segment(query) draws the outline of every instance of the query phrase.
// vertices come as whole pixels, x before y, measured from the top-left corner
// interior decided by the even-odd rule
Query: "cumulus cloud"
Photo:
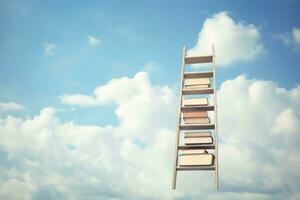
[[[299,99],[300,87],[289,90],[280,87],[274,82],[259,80],[249,80],[244,76],[239,76],[233,80],[228,80],[223,83],[219,92],[220,122],[220,132],[223,142],[221,146],[221,157],[227,176],[224,176],[223,182],[228,185],[228,189],[238,190],[243,188],[244,191],[258,193],[283,195],[289,191],[298,191],[300,188],[299,176],[296,171],[295,164],[298,165],[300,160],[292,161],[299,152],[299,148],[295,150],[296,142],[300,139],[299,130],[296,124],[300,120]],[[232,153],[231,151],[239,152],[240,156],[232,156],[234,160],[233,164],[226,160]],[[238,175],[244,177],[244,179],[239,179]],[[236,160],[243,160],[237,164]],[[292,137],[295,142],[290,141]]]
[[[100,126],[78,125],[73,122],[61,122],[56,109],[47,107],[34,117],[25,119],[9,116],[0,119],[0,197],[4,199],[18,198],[17,194],[26,193],[23,199],[36,199],[44,197],[60,199],[137,199],[195,199],[200,197],[206,199],[298,199],[300,192],[300,179],[298,171],[300,164],[299,154],[300,86],[289,90],[279,87],[276,83],[269,81],[250,79],[243,75],[223,82],[218,93],[219,106],[220,158],[220,173],[221,189],[217,192],[213,187],[213,172],[179,172],[177,191],[170,191],[174,148],[177,98],[172,90],[166,86],[153,85],[146,72],[139,72],[132,78],[124,77],[112,80],[96,89],[91,98],[103,105],[113,102],[117,105],[115,112],[120,122],[114,126]],[[14,193],[9,192],[14,187]]]
[[[12,111],[25,109],[23,106],[14,102],[0,102],[0,111]]]
[[[272,35],[274,39],[278,39],[282,41],[285,45],[292,48],[296,51],[298,51],[300,48],[300,28],[295,27],[294,26],[290,32],[282,33],[277,33]]]
[[[98,46],[96,45],[100,44],[101,40],[99,38],[92,36],[88,36],[88,40],[89,44],[93,46]]]
[[[263,53],[264,49],[263,45],[260,40],[261,34],[256,26],[252,24],[248,24],[241,22],[236,22],[229,16],[227,12],[222,12],[214,14],[212,17],[206,19],[201,30],[198,35],[197,44],[187,52],[189,56],[198,55],[210,55],[212,51],[212,44],[215,44],[216,50],[216,61],[219,66],[229,66],[237,62],[247,62],[255,59]]]
[[[97,87],[91,96],[76,94],[65,94],[60,97],[62,102],[70,105],[87,106],[92,106],[103,105],[113,103],[119,107],[114,111],[120,122],[120,126],[116,130],[119,136],[125,137],[132,136],[137,137],[142,140],[151,139],[152,131],[157,127],[156,125],[148,126],[148,122],[152,120],[154,114],[157,120],[156,123],[162,126],[170,124],[165,120],[176,112],[173,110],[176,100],[173,91],[168,87],[152,86],[147,72],[138,72],[133,78],[123,77],[109,81],[108,83]],[[159,111],[168,109],[170,111],[163,113]]]
[[[44,50],[44,54],[48,56],[50,56],[54,55],[54,52],[56,48],[56,44],[55,43],[51,43],[45,42],[43,44]]]
[[[26,119],[17,118],[10,116],[0,120],[0,149],[3,153],[5,162],[10,163],[1,171],[4,173],[10,170],[14,166],[13,162],[21,162],[16,170],[21,176],[16,180],[24,185],[32,185],[32,187],[20,189],[16,188],[15,193],[25,190],[30,198],[53,195],[52,198],[83,199],[88,195],[90,199],[139,199],[143,198],[166,199],[176,196],[177,192],[171,194],[170,181],[173,150],[169,142],[174,141],[172,129],[176,118],[175,97],[170,88],[151,85],[147,73],[141,72],[132,78],[123,77],[119,79],[115,79],[96,89],[107,94],[104,102],[117,102],[116,114],[121,122],[116,126],[89,126],[77,125],[72,122],[61,123],[55,108],[45,108],[37,115],[32,118]],[[6,184],[13,178],[3,175],[2,183]],[[126,84],[112,94],[108,92],[111,88],[118,89],[122,84]],[[8,197],[8,193],[0,190],[0,197]],[[131,89],[132,93],[122,93],[123,88]],[[22,176],[27,176],[29,180],[24,180]],[[157,177],[161,177],[159,183],[157,185]],[[117,92],[122,94],[119,99]]]
[[[300,28],[296,28],[294,27],[292,31],[293,39],[293,40],[295,44],[296,45],[300,45]]]
[[[95,98],[86,95],[78,94],[73,94],[71,95],[65,94],[59,97],[62,102],[67,104],[70,105],[87,106],[94,106],[99,105]]]

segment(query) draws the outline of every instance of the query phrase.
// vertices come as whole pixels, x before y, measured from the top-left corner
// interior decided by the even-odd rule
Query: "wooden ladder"
[[[219,186],[219,173],[218,150],[218,129],[217,106],[216,74],[215,53],[215,49],[213,44],[212,47],[212,55],[204,56],[192,57],[186,56],[186,50],[183,46],[182,63],[181,81],[180,90],[180,98],[178,110],[178,117],[176,131],[175,151],[174,162],[172,185],[172,189],[176,189],[177,171],[194,170],[210,170],[215,171],[215,185],[218,190]],[[214,156],[214,161],[212,165],[184,166],[180,166],[179,159],[179,152],[186,149],[200,149],[209,150]],[[182,145],[181,146],[180,139],[180,133],[187,130],[199,131],[208,130],[213,130],[213,144]],[[182,122],[182,112],[186,111],[210,111],[214,112],[214,122],[205,124],[186,124]],[[208,96],[209,94],[213,94],[213,99],[214,105],[208,104],[209,105],[183,106],[183,96],[200,95],[204,95]],[[185,80],[194,78],[209,78],[212,82],[212,87],[210,86],[206,88],[185,88]],[[212,63],[212,71],[200,72],[185,72],[186,64],[200,64],[202,63]]]

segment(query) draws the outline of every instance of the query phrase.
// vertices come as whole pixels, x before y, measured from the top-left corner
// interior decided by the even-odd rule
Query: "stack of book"
[[[184,136],[184,141],[186,145],[192,145],[207,144],[211,144],[213,143],[213,139],[210,132],[186,132]]]
[[[210,79],[208,78],[189,78],[191,79],[186,79],[185,82],[185,88],[188,89],[194,89],[209,88],[211,83],[210,84]]]
[[[182,105],[183,103],[183,106],[207,106],[208,104],[208,99],[206,98],[191,98],[189,99],[185,99],[181,100],[183,101]]]
[[[211,136],[211,132],[184,132],[184,142],[187,147],[189,146],[193,148],[191,149],[187,148],[187,149],[181,151],[179,163],[180,166],[210,166],[214,164],[214,155],[206,150],[201,148],[197,149],[197,145],[204,145],[213,144],[213,137]],[[210,124],[210,119],[207,111],[198,111],[192,110],[182,111],[183,120],[185,124]],[[185,89],[195,89],[210,88],[211,84],[209,78],[193,78],[185,80]],[[208,98],[190,98],[181,100],[184,107],[190,107],[197,106],[195,107],[204,106],[208,106],[209,102],[208,103]]]
[[[183,111],[182,113],[183,119],[185,124],[208,124],[210,123],[210,119],[209,119],[207,111]]]
[[[208,151],[204,149],[185,149],[187,150],[182,150],[180,156],[180,165],[183,166],[209,166],[214,164],[214,155],[210,153],[208,153]],[[185,132],[184,138],[185,144],[186,145],[194,145],[209,144],[213,144],[213,139],[210,132]]]
[[[214,164],[214,155],[210,153],[209,154],[206,150],[200,149],[195,149],[190,150],[182,150],[181,154],[180,155],[180,166],[210,166]]]

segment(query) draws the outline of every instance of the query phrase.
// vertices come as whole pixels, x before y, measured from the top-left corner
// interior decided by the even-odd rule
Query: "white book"
[[[181,166],[202,166],[200,165],[206,166],[213,165],[214,163],[214,155],[209,153],[205,153],[207,154],[203,154],[185,155],[180,155],[179,164]]]
[[[186,86],[193,85],[210,85],[210,79],[208,78],[189,78],[191,79],[187,79],[185,80],[185,84]]]
[[[195,137],[191,138],[185,138],[184,141],[186,145],[190,145],[203,144],[212,144],[213,142],[213,138],[211,137]]]
[[[203,84],[201,85],[189,85],[184,87],[187,89],[197,89],[208,88],[211,86],[207,84]]]
[[[198,154],[202,154],[207,153],[207,151],[203,149],[188,149],[186,150],[182,150],[180,155],[187,155]]]
[[[187,124],[209,124],[210,122],[209,118],[207,117],[205,118],[184,118],[184,123]]]
[[[183,111],[182,114],[183,118],[207,118],[208,116],[208,115],[207,111]]]
[[[206,98],[194,98],[192,99],[183,99],[183,103],[182,101],[183,106],[204,106],[208,105],[208,99]]]
[[[211,132],[185,132],[184,135],[185,138],[192,137],[210,137],[211,136]]]

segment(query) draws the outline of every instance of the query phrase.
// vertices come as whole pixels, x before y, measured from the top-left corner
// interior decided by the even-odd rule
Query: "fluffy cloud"
[[[54,55],[54,52],[56,48],[56,44],[55,43],[51,43],[45,42],[43,44],[44,50],[44,54],[48,56],[50,56]]]
[[[235,79],[226,81],[222,84],[219,94],[220,104],[220,133],[222,136],[223,143],[221,147],[221,157],[227,176],[224,176],[224,184],[227,183],[228,189],[232,189],[237,190],[242,189],[246,192],[253,192],[267,194],[275,193],[280,200],[280,195],[285,195],[290,194],[286,197],[291,197],[291,193],[299,191],[300,187],[299,177],[296,166],[300,164],[299,159],[295,159],[299,153],[299,149],[296,144],[300,140],[299,129],[300,110],[299,103],[300,86],[290,90],[278,87],[274,82],[258,80],[249,80],[244,76],[239,76]],[[228,156],[234,158],[233,165],[225,160]],[[240,175],[244,179],[239,179]]]
[[[31,118],[24,119],[8,116],[0,120],[0,197],[4,199],[81,199],[85,198],[93,199],[195,199],[200,197],[208,199],[298,199],[300,193],[299,170],[300,164],[299,153],[300,87],[298,86],[290,90],[278,87],[274,82],[259,80],[249,80],[243,75],[224,82],[219,91],[220,159],[221,190],[217,192],[213,187],[213,172],[179,172],[177,191],[171,191],[171,180],[175,134],[176,112],[176,102],[178,101],[170,87],[152,85],[146,72],[139,72],[132,78],[125,77],[113,80],[97,88],[91,98],[103,105],[113,102],[117,105],[115,112],[120,121],[116,126],[101,126],[78,125],[73,122],[61,122],[55,108],[45,108],[37,115]],[[19,198],[20,193],[27,195]],[[10,188],[14,188],[13,194]]]
[[[293,28],[291,32],[283,33],[273,34],[273,38],[281,40],[285,45],[291,47],[295,50],[299,50],[300,44],[300,28],[294,27]]]
[[[92,36],[88,36],[88,40],[89,44],[93,46],[97,46],[101,41],[99,38]]]
[[[222,12],[215,14],[211,17],[206,19],[201,30],[198,35],[198,39],[197,43],[193,48],[188,51],[188,55],[207,55],[211,54],[212,44],[215,44],[216,50],[216,56],[217,64],[221,66],[228,66],[235,63],[240,61],[245,62],[253,60],[257,58],[261,53],[262,55],[264,49],[262,44],[260,41],[260,33],[256,26],[252,24],[247,24],[240,22],[236,22],[229,16],[227,12]]]
[[[153,139],[152,132],[158,127],[168,127],[173,125],[170,119],[174,119],[176,111],[174,107],[176,100],[175,96],[169,87],[152,86],[147,73],[145,72],[138,72],[133,78],[123,77],[118,79],[114,79],[110,81],[105,85],[100,86],[95,89],[93,96],[89,96],[74,94],[67,95],[67,94],[60,97],[62,102],[72,105],[87,106],[103,105],[111,103],[115,103],[118,107],[115,111],[116,115],[120,121],[120,126],[115,130],[120,137],[138,137],[141,141]],[[157,119],[153,125],[149,126],[149,121],[153,121],[153,115]],[[161,112],[161,110],[168,110],[168,112]]]
[[[21,105],[14,102],[9,102],[3,103],[5,102],[0,102],[0,111],[8,111],[17,110],[21,110],[25,108]]]
[[[71,95],[65,94],[59,97],[62,102],[67,104],[69,105],[73,105],[86,106],[86,107],[90,106],[94,106],[99,105],[99,103],[95,98],[88,96],[80,94],[73,94]]]
[[[296,28],[294,27],[292,31],[293,39],[293,40],[295,44],[296,45],[300,45],[300,28]]]

